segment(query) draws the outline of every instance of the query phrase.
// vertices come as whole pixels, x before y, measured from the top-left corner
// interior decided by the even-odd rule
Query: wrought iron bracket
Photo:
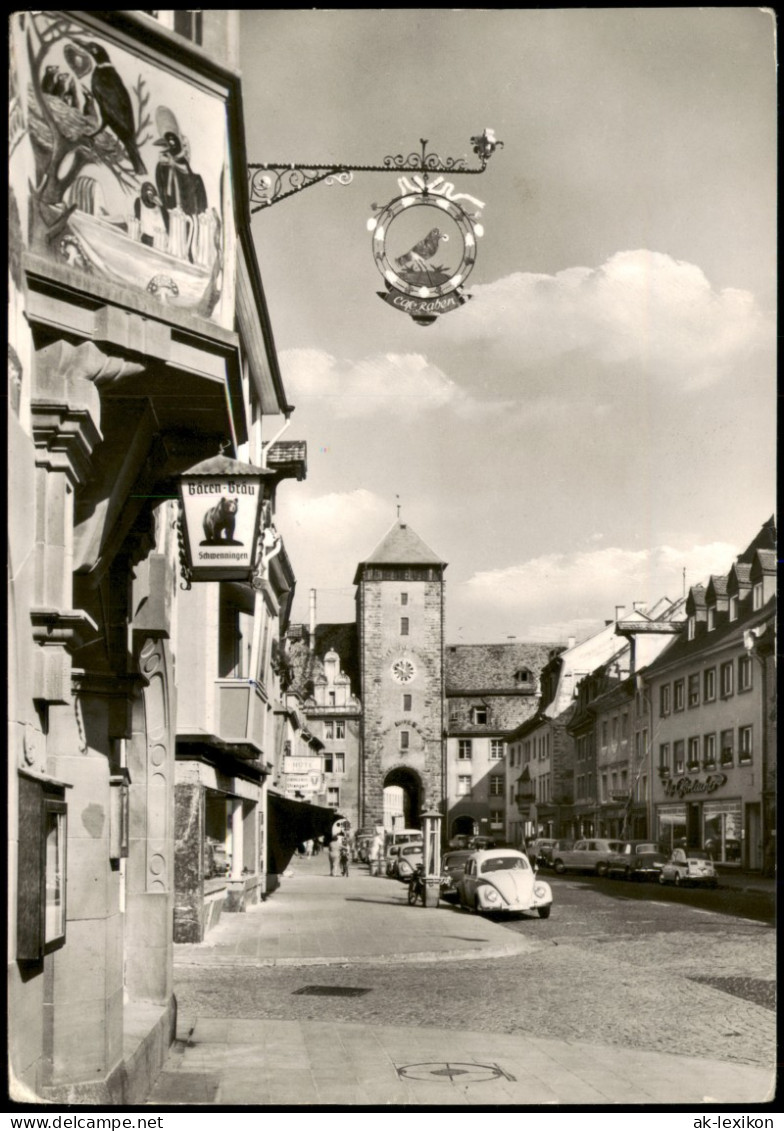
[[[420,174],[426,182],[429,174],[458,173],[462,175],[476,175],[484,173],[489,159],[497,148],[503,147],[503,142],[496,139],[493,129],[485,129],[482,133],[471,138],[473,152],[479,159],[479,166],[469,167],[467,158],[441,158],[437,153],[427,152],[428,139],[420,139],[421,150],[407,155],[400,154],[386,156],[381,165],[356,165],[335,162],[328,164],[294,163],[252,163],[248,165],[249,197],[252,215],[286,198],[323,181],[329,184],[351,184],[355,172],[391,173],[398,172],[412,172]]]

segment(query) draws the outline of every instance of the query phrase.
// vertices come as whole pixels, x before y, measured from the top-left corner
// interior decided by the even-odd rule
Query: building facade
[[[182,611],[176,485],[181,472],[225,447],[236,458],[248,451],[251,401],[260,416],[290,412],[277,368],[249,227],[239,79],[215,59],[231,48],[234,13],[202,13],[207,54],[143,13],[33,13],[11,16],[9,212],[9,967],[10,1078],[14,1097],[78,1103],[133,1103],[145,1096],[174,1035],[173,934],[177,888],[178,685],[201,631]],[[228,774],[212,743],[214,778],[197,784],[231,799],[235,844],[247,803],[258,805],[263,772],[250,772],[238,744],[230,756],[244,772]],[[220,597],[205,598],[211,614],[220,616]],[[204,715],[183,720],[183,726],[207,725]],[[219,824],[214,806],[204,824]],[[236,717],[225,724],[234,740]]]
[[[775,699],[772,694],[776,610],[775,527],[771,519],[724,577],[712,577],[706,587],[693,586],[686,603],[687,621],[682,631],[644,674],[655,726],[652,775],[652,833],[666,849],[678,846],[707,849],[720,864],[760,871],[775,857],[776,813],[772,803],[776,758],[775,731]]]
[[[444,563],[408,525],[397,520],[367,560],[358,565],[355,576],[362,713],[359,824],[391,827],[419,827],[422,809],[430,802],[439,804],[444,795]]]
[[[449,839],[459,834],[482,835],[512,843],[519,843],[517,824],[519,818],[514,801],[515,786],[511,779],[507,764],[507,741],[509,734],[536,711],[541,671],[552,646],[545,644],[508,643],[504,644],[447,645],[445,652],[447,729],[446,752],[446,809],[445,832]]]

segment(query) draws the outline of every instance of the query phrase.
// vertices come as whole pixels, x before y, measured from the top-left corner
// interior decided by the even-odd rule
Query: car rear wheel
[[[549,919],[551,912],[551,906],[547,906],[545,907],[541,907],[537,909],[540,919]]]
[[[558,874],[563,874],[565,871],[565,866],[562,860],[559,859],[554,862],[554,871]]]

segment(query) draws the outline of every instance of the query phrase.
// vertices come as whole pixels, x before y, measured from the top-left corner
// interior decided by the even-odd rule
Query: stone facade
[[[360,825],[384,824],[385,811],[384,788],[399,786],[405,799],[402,820],[418,827],[422,810],[429,801],[439,805],[445,794],[442,736],[443,732],[444,670],[443,664],[444,564],[405,524],[397,522],[370,558],[359,565],[356,573],[361,683],[363,762]]]

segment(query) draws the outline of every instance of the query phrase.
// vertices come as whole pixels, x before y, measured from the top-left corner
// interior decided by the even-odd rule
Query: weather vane
[[[392,307],[408,314],[418,325],[431,325],[439,315],[456,309],[469,299],[461,291],[475,263],[477,239],[485,232],[479,219],[485,204],[472,195],[457,192],[443,174],[476,175],[484,173],[491,155],[504,143],[496,139],[494,131],[488,128],[471,139],[473,153],[479,158],[479,166],[469,167],[467,158],[442,158],[427,150],[428,140],[420,139],[421,151],[385,157],[382,165],[268,163],[248,165],[251,212],[256,213],[319,182],[350,184],[355,172],[397,172],[400,194],[384,206],[372,204],[375,215],[368,222],[375,261],[387,288],[378,295]]]

